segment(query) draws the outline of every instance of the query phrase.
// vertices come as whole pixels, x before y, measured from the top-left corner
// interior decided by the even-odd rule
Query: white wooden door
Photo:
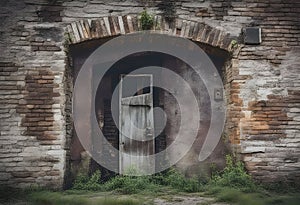
[[[120,92],[120,113],[119,122],[120,132],[119,136],[120,148],[120,174],[136,174],[140,175],[156,168],[154,160],[149,160],[142,156],[154,155],[154,138],[153,101],[152,75],[146,74],[142,75],[121,75]]]

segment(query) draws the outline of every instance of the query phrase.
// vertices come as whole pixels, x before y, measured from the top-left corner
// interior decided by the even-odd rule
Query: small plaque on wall
[[[247,44],[253,45],[257,45],[261,43],[261,28],[257,27],[247,27],[245,28],[244,29],[244,43]]]

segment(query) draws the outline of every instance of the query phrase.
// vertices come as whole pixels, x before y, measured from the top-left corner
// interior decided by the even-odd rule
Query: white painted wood
[[[152,79],[152,75],[144,74],[146,75],[133,75],[121,76],[120,89],[120,102],[119,100],[120,110],[119,124],[120,132],[119,136],[120,142],[120,174],[127,174],[129,170],[134,170],[139,174],[143,174],[155,169],[155,162],[150,160],[145,160],[145,156],[154,154],[154,131],[153,108],[153,96]],[[149,92],[145,93],[138,93],[134,96],[124,97],[123,94],[123,87],[124,81],[129,78],[134,78],[138,84],[138,82],[143,83],[141,79],[149,78],[148,85],[137,85],[137,89],[140,86],[149,86],[150,88]]]

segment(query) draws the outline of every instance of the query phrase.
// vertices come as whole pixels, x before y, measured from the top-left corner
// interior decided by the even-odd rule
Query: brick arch
[[[201,43],[206,44],[233,54],[227,61],[224,67],[224,85],[226,89],[226,97],[231,96],[231,93],[238,95],[239,89],[231,90],[232,84],[228,79],[232,79],[233,71],[231,60],[236,58],[234,50],[231,43],[234,39],[227,33],[221,30],[212,27],[202,22],[191,21],[182,19],[175,19],[175,22],[171,25],[166,22],[161,16],[155,16],[152,31],[163,34],[189,39]],[[137,15],[128,15],[124,16],[115,16],[103,17],[95,19],[90,19],[73,22],[67,25],[65,33],[68,37],[68,45],[82,43],[91,40],[113,37],[142,31],[140,23]],[[230,119],[226,123],[232,127],[225,126],[225,132],[233,146],[233,148],[239,147],[239,129],[238,122],[234,121],[237,117]],[[228,116],[237,116],[239,112],[236,108],[235,102],[230,99],[228,102]],[[67,95],[68,109],[71,107],[71,98],[72,94]],[[68,116],[66,119],[71,122],[73,120]],[[66,170],[68,176],[70,170],[68,167]],[[67,137],[70,139],[72,134],[70,132]],[[71,143],[69,139],[67,146],[68,148]],[[72,81],[68,75],[66,78]],[[237,73],[235,69],[233,73]],[[70,125],[73,123],[66,123]],[[72,92],[70,88],[69,92]]]
[[[114,16],[104,17],[96,19],[91,19],[78,21],[67,25],[66,32],[69,38],[69,44],[75,44],[89,40],[110,37],[142,31],[141,26],[139,20],[139,16],[135,15],[127,15],[125,16]],[[233,39],[228,33],[212,27],[204,23],[200,22],[193,21],[176,18],[175,22],[171,25],[160,16],[155,16],[152,31],[169,35],[190,39],[196,42],[204,43],[228,51],[232,51],[232,46],[231,42]]]

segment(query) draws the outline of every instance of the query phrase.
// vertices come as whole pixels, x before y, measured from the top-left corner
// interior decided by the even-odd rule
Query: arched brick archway
[[[127,15],[125,16],[112,16],[95,19],[83,20],[71,23],[66,28],[66,34],[69,38],[69,44],[75,44],[89,40],[92,40],[102,38],[118,36],[119,35],[133,33],[142,31],[141,26],[138,15]],[[212,27],[204,23],[200,22],[193,21],[181,19],[176,19],[171,25],[165,20],[160,16],[154,16],[154,24],[151,30],[157,32],[164,34],[190,39],[194,41],[206,44],[231,52],[232,50],[232,43],[231,43],[233,39],[230,35],[223,31]]]
[[[139,17],[131,15],[126,16],[112,16],[89,20],[83,20],[72,23],[66,26],[66,34],[68,42],[67,45],[76,46],[84,45],[87,41],[93,44],[94,40],[109,39],[122,35],[139,32],[142,32]],[[154,32],[177,37],[186,38],[198,43],[212,47],[217,51],[221,51],[228,54],[230,53],[234,53],[235,48],[232,43],[233,38],[230,35],[223,31],[212,27],[206,24],[198,22],[180,19],[176,19],[171,25],[160,16],[154,16],[154,24],[152,30]],[[238,89],[230,90],[234,85],[230,82],[230,78],[232,78],[234,66],[232,66],[231,59],[237,58],[232,54],[227,60],[223,66],[224,86],[226,90],[226,96],[231,98],[226,102],[228,103],[228,116],[236,115],[237,109],[235,109],[236,103],[231,99],[232,94],[239,93]],[[239,143],[239,125],[237,121],[233,121],[229,118],[227,124],[230,124],[230,129],[228,125],[225,129],[225,131],[230,141],[233,145]],[[71,134],[66,138],[70,139]],[[66,147],[70,147],[69,142]],[[68,173],[64,176],[68,177]]]

